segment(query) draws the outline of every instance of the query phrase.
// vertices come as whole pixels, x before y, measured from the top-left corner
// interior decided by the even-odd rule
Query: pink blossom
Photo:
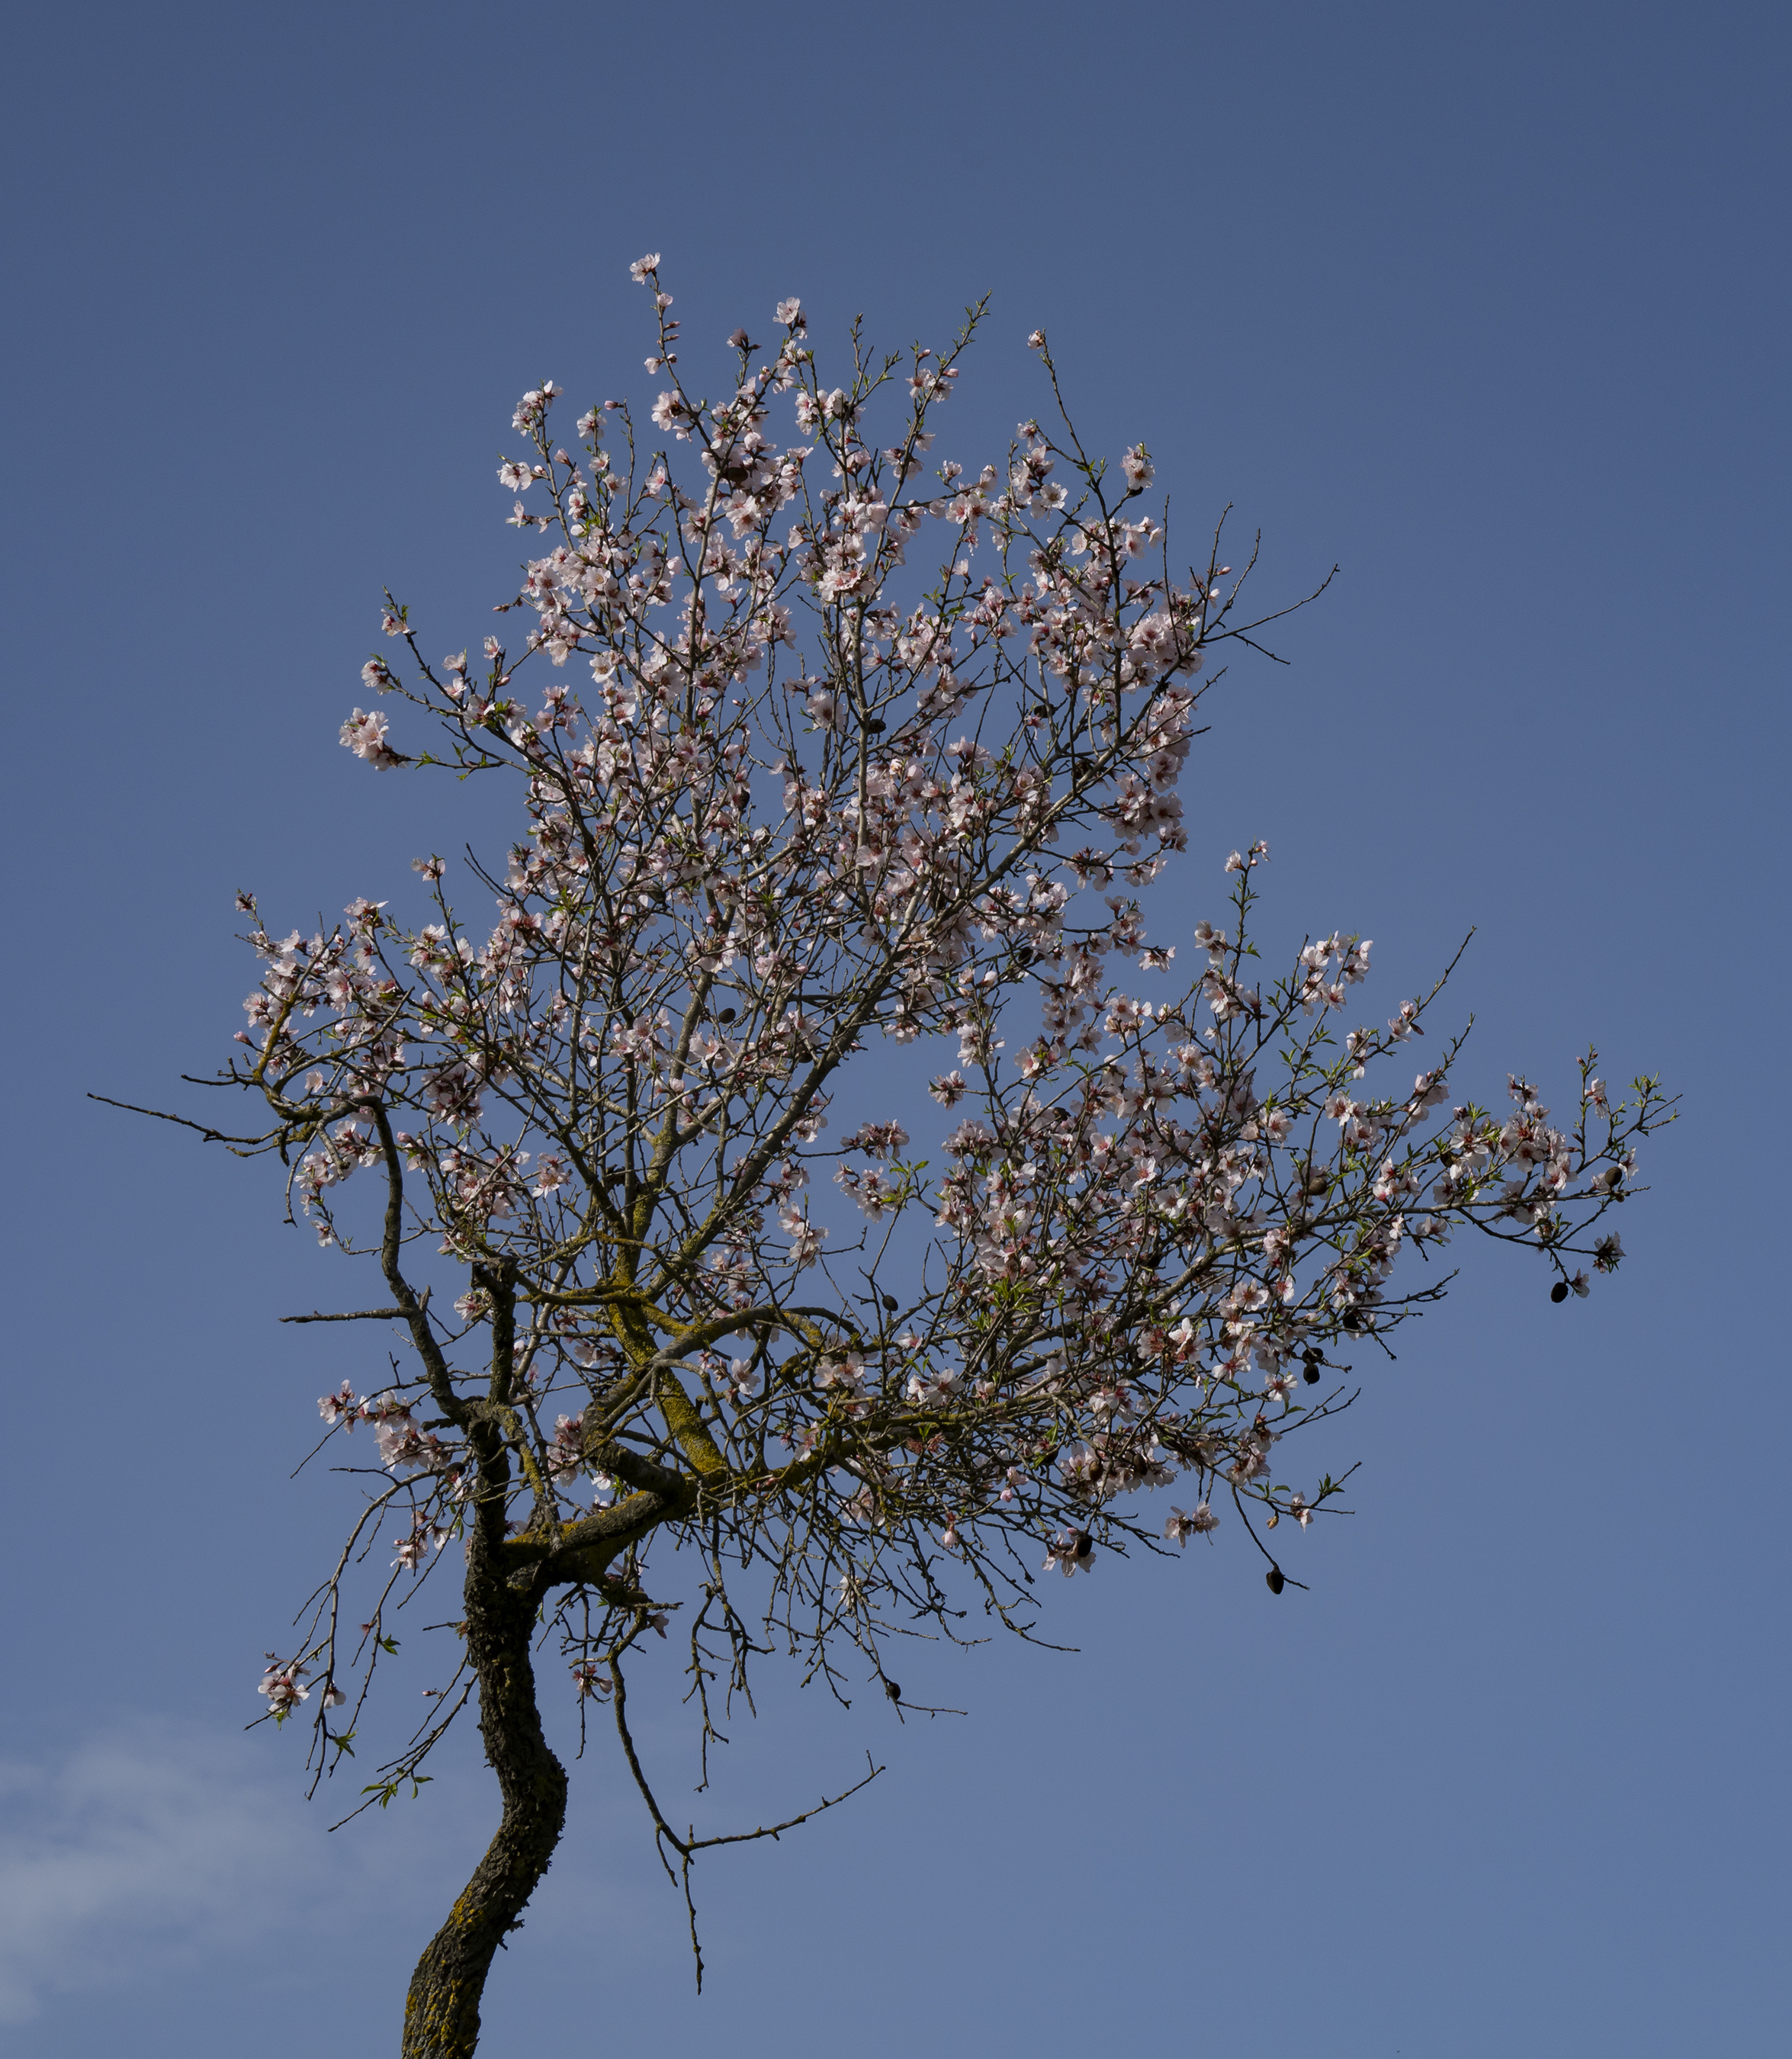
[[[1079,1571],[1087,1571],[1093,1569],[1094,1547],[1087,1531],[1074,1527],[1067,1527],[1052,1539],[1052,1548],[1043,1566],[1044,1571],[1059,1571],[1069,1579]]]
[[[408,762],[402,755],[386,744],[388,725],[386,718],[378,712],[367,713],[357,707],[341,727],[340,741],[357,755],[382,770]]]
[[[333,1428],[344,1423],[352,1430],[360,1415],[362,1405],[354,1395],[351,1383],[345,1379],[337,1391],[318,1400],[319,1412],[328,1426]]]
[[[309,1697],[310,1689],[302,1680],[306,1668],[301,1664],[285,1664],[269,1654],[269,1662],[257,1692],[269,1699],[269,1709],[277,1724]]]
[[[1213,1512],[1208,1502],[1203,1500],[1191,1511],[1185,1513],[1180,1508],[1173,1507],[1163,1530],[1165,1537],[1184,1547],[1190,1536],[1209,1533],[1217,1527],[1219,1519]]]

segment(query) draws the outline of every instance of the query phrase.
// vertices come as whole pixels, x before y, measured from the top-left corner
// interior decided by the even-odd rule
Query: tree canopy
[[[590,407],[563,445],[552,380],[524,395],[501,477],[532,556],[481,653],[439,659],[396,599],[341,741],[373,768],[513,781],[516,837],[501,863],[467,862],[496,918],[465,914],[441,856],[419,858],[423,921],[358,898],[332,930],[281,934],[241,895],[261,972],[224,1084],[265,1112],[244,1128],[193,1125],[241,1153],[280,1157],[291,1215],[382,1276],[378,1305],[289,1319],[379,1323],[396,1336],[391,1372],[322,1398],[327,1432],[366,1491],[292,1650],[270,1655],[261,1689],[275,1722],[308,1724],[317,1776],[339,1774],[364,1730],[402,1594],[464,1563],[456,1670],[424,1724],[362,1789],[368,1802],[399,1793],[471,1703],[504,1796],[500,1831],[413,1977],[404,2049],[418,2058],[472,2051],[485,1970],[548,1866],[563,1823],[567,1776],[543,1733],[536,1665],[552,1651],[583,1715],[603,1707],[687,1899],[691,1855],[654,1799],[625,1713],[632,1667],[682,1663],[701,1748],[755,1658],[776,1648],[844,1699],[867,1686],[902,1706],[893,1639],[1039,1622],[1041,1579],[1232,1527],[1282,1592],[1274,1530],[1333,1512],[1342,1481],[1303,1465],[1297,1436],[1344,1408],[1393,1332],[1444,1292],[1451,1240],[1467,1230],[1533,1252],[1564,1300],[1623,1257],[1603,1218],[1635,1190],[1635,1143],[1672,1113],[1654,1079],[1611,1094],[1589,1051],[1559,1120],[1523,1078],[1497,1111],[1456,1094],[1460,1037],[1435,1020],[1445,978],[1368,1026],[1353,1020],[1371,946],[1353,934],[1289,938],[1274,969],[1251,934],[1262,843],[1229,858],[1229,901],[1171,938],[1147,938],[1148,890],[1189,848],[1181,791],[1217,654],[1259,649],[1281,608],[1251,609],[1252,564],[1222,564],[1224,529],[1178,574],[1143,441],[1110,466],[1082,446],[1038,332],[1041,412],[978,473],[930,454],[982,309],[946,350],[874,354],[855,329],[839,386],[825,386],[798,302],[779,304],[773,344],[735,332],[720,400],[688,387],[657,257],[635,265],[656,312],[651,437],[623,401]]]

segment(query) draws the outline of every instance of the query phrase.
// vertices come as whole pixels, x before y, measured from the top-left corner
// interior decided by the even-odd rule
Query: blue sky
[[[368,775],[336,745],[388,583],[450,649],[474,639],[516,555],[492,474],[517,392],[550,373],[578,397],[641,386],[644,309],[627,261],[660,249],[693,347],[800,293],[822,345],[860,311],[878,339],[938,338],[985,292],[993,313],[940,444],[978,465],[1042,400],[1023,337],[1043,322],[1093,442],[1149,441],[1176,517],[1197,530],[1229,501],[1278,591],[1341,576],[1283,640],[1292,667],[1229,679],[1189,776],[1190,919],[1217,909],[1226,850],[1268,838],[1267,925],[1368,933],[1390,1007],[1478,926],[1459,982],[1478,1087],[1523,1069],[1562,1100],[1589,1039],[1614,1077],[1659,1069],[1686,1099],[1621,1227],[1630,1262],[1588,1302],[1551,1307],[1539,1268],[1477,1260],[1336,1433],[1360,1514],[1298,1544],[1307,1592],[1274,1600],[1236,1550],[1060,1586],[1051,1628],[1080,1654],[926,1655],[927,1694],[971,1713],[903,1728],[771,1687],[705,1819],[719,1828],[806,1803],[874,1750],[890,1770],[858,1802],[775,1848],[715,1856],[702,1884],[712,1982],[691,1997],[679,1916],[609,1755],[579,1768],[568,1842],[489,1991],[492,2050],[543,2037],[656,2039],[655,2050],[1023,2051],[1053,2059],[1126,2041],[1235,2055],[1785,2049],[1786,1819],[1785,1201],[1770,1114],[1786,1009],[1786,18],[1768,7],[972,5],[869,9],[71,6],[14,13],[6,32],[6,617],[18,714],[6,760],[9,1444],[0,1758],[0,2023],[21,2059],[133,2050],[388,2053],[409,1965],[493,1819],[482,1769],[333,1838],[301,1801],[290,1738],[241,1734],[261,1665],[333,1538],[330,1491],[285,1478],[359,1345],[275,1326],[337,1284],[262,1177],[82,1099],[166,1100],[217,1061],[249,983],[229,904],[241,884],[293,920],[408,888],[440,795]],[[655,1715],[649,1738],[676,1788],[677,1730]]]

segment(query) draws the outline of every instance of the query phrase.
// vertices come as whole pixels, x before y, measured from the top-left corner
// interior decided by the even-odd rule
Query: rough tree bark
[[[547,1870],[563,1827],[567,1784],[564,1770],[545,1740],[539,1713],[530,1649],[540,1596],[536,1582],[513,1587],[480,1523],[469,1535],[465,1631],[469,1659],[480,1683],[480,1724],[488,1758],[500,1782],[504,1811],[498,1830],[448,1918],[420,1958],[408,1993],[402,2049],[405,2059],[468,2059],[478,2045],[480,1997],[492,1957]]]

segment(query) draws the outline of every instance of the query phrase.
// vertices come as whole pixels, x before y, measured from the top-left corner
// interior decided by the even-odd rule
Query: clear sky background
[[[1460,1286],[1376,1378],[1328,1456],[1361,1460],[1350,1521],[1296,1539],[1279,1601],[1235,1531],[1184,1561],[1053,1584],[1049,1625],[1074,1657],[1015,1649],[917,1655],[913,1691],[970,1712],[902,1728],[869,1696],[847,1716],[773,1684],[700,1813],[709,1828],[799,1807],[878,1756],[874,1790],[778,1846],[715,1855],[701,1881],[711,1984],[692,1994],[679,1916],[611,1753],[578,1768],[567,1843],[488,1995],[492,2053],[568,2048],[731,2053],[1778,2054],[1792,2042],[1787,1989],[1785,1090],[1787,60],[1784,8],[1721,4],[155,8],[78,2],[11,13],[6,44],[6,1694],[0,1702],[0,2030],[19,2059],[395,2051],[408,1969],[496,1820],[469,1748],[461,1778],[333,1837],[299,1798],[295,1740],[243,1735],[265,1650],[333,1547],[336,1497],[308,1474],[314,1400],[346,1372],[365,1383],[368,1341],[279,1329],[277,1314],[329,1304],[342,1273],[292,1231],[267,1170],[109,1113],[86,1090],[165,1103],[220,1060],[251,981],[233,890],[251,885],[274,922],[308,923],[355,892],[403,898],[443,792],[359,766],[335,731],[358,693],[384,582],[445,651],[477,639],[517,541],[492,476],[524,385],[552,374],[579,400],[643,386],[644,301],[625,266],[663,251],[691,359],[795,293],[825,347],[862,311],[871,336],[942,341],[967,300],[992,297],[939,446],[976,467],[1043,404],[1023,337],[1047,326],[1093,442],[1143,436],[1193,532],[1227,503],[1264,539],[1265,586],[1340,579],[1283,643],[1287,671],[1240,668],[1208,703],[1216,725],[1191,764],[1188,917],[1216,911],[1225,852],[1259,835],[1272,850],[1265,926],[1293,944],[1334,926],[1376,938],[1378,1015],[1479,926],[1459,990],[1477,1026],[1463,1084],[1491,1097],[1509,1067],[1565,1101],[1588,1040],[1618,1078],[1658,1069],[1686,1096],[1621,1222],[1628,1264],[1561,1309],[1540,1266],[1464,1247]],[[679,1790],[676,1730],[648,1737],[666,1791]]]

